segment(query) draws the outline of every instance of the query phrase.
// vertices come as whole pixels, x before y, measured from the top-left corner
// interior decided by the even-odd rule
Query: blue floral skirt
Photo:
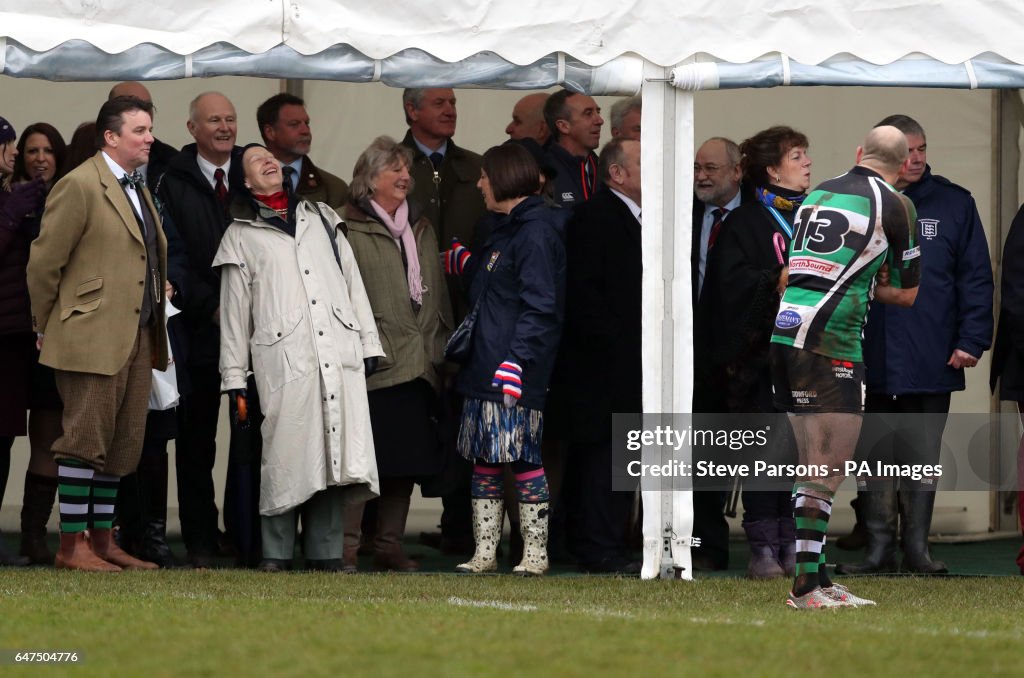
[[[470,461],[481,459],[489,463],[509,463],[521,460],[531,464],[542,465],[541,450],[543,422],[543,411],[517,406],[506,408],[502,402],[465,398],[457,444],[458,453]]]

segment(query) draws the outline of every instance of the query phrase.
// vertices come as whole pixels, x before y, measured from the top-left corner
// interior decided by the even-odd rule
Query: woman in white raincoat
[[[290,568],[299,514],[303,520],[304,553],[310,569],[340,570],[343,544],[342,503],[363,501],[380,493],[369,416],[365,374],[383,354],[371,309],[352,250],[337,228],[341,220],[327,205],[310,203],[284,193],[281,165],[264,146],[250,144],[242,156],[246,185],[253,197],[250,206],[233,205],[235,219],[225,232],[213,264],[221,273],[221,389],[235,395],[244,394],[250,361],[263,411],[260,503],[263,571],[279,571]]]

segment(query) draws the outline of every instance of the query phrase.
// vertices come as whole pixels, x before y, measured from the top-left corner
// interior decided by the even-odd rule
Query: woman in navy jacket
[[[493,229],[472,257],[457,241],[445,255],[446,271],[462,274],[472,308],[479,303],[468,362],[459,372],[456,388],[465,399],[458,441],[459,454],[475,462],[472,490],[476,551],[472,559],[456,568],[464,572],[484,572],[496,569],[495,551],[500,537],[503,506],[502,464],[509,463],[516,478],[525,555],[514,573],[539,576],[547,570],[548,487],[541,459],[542,413],[563,324],[566,264],[557,214],[538,196],[540,169],[530,153],[518,145],[509,144],[492,148],[484,154],[479,186],[488,209],[499,216]]]

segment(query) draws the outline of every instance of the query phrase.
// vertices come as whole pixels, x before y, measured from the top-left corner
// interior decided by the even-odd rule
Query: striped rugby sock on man
[[[65,533],[77,533],[85,531],[90,525],[90,507],[93,479],[96,473],[93,468],[79,461],[66,459],[56,461],[58,468],[58,492],[60,519],[60,532]]]
[[[793,491],[793,503],[796,526],[796,573],[792,591],[794,595],[801,596],[820,586],[819,566],[823,564],[822,549],[830,516],[834,493],[824,485],[811,482],[796,482]]]

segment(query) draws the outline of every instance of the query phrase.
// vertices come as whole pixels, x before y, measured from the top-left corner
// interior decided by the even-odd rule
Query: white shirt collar
[[[101,151],[103,157],[116,179],[120,180],[124,176],[128,173],[128,172],[112,159],[105,151]]]
[[[128,173],[104,151],[101,151],[103,158],[118,181]],[[142,202],[140,192],[124,186],[126,194],[138,215],[142,216]]]
[[[739,190],[733,197],[723,208],[730,212],[739,207],[742,201],[742,190]],[[716,205],[706,202],[704,214],[706,220],[711,217],[712,212],[717,209],[721,209]]]
[[[229,177],[231,161],[230,157],[222,166],[218,166],[204,158],[201,154],[197,153],[197,162],[200,169],[203,174],[207,179],[212,187],[216,187],[216,181],[214,177],[215,170],[219,168],[224,170],[224,184],[226,188],[230,188],[228,176]]]
[[[641,209],[631,198],[614,188],[609,188],[612,193],[624,202],[638,222],[640,221]]]

